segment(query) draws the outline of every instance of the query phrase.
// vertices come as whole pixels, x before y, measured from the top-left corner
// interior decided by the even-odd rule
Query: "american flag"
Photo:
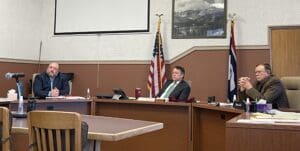
[[[237,61],[236,52],[234,36],[234,22],[235,21],[231,20],[231,31],[230,40],[229,57],[228,75],[228,99],[231,103],[233,100],[233,96],[237,94]]]
[[[155,97],[158,93],[162,87],[165,81],[166,81],[165,68],[164,56],[163,52],[161,35],[160,30],[160,25],[161,21],[159,17],[158,26],[158,28],[156,34],[155,42],[153,52],[153,57],[151,61],[149,74],[148,77],[148,82],[147,86],[149,91],[150,97]]]

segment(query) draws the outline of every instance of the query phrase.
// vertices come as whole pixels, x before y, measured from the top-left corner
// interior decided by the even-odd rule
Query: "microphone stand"
[[[18,94],[18,96],[19,100],[21,96],[23,96],[22,92],[23,94],[23,85],[21,79],[20,81],[18,77],[14,78],[16,79],[16,82]]]
[[[16,115],[13,116],[18,117],[22,117],[26,116],[26,113],[24,112],[23,105],[23,84],[21,80],[19,80],[19,77],[16,77],[16,82],[18,93],[18,110]]]

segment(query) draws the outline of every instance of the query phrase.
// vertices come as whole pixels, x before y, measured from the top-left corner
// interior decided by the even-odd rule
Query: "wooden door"
[[[271,55],[271,62],[273,70],[273,73],[279,77],[286,76],[300,76],[300,26],[294,27],[296,26],[291,26],[293,27],[270,27],[270,33]]]

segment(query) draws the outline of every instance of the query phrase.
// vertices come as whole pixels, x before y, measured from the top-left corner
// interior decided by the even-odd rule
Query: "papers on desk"
[[[300,113],[290,112],[284,112],[276,110],[274,115],[261,113],[253,113],[250,118],[251,119],[240,119],[236,122],[245,123],[253,123],[270,124],[274,124],[279,123],[285,124],[283,123],[290,124],[288,123],[300,124]]]
[[[4,102],[13,101],[15,101],[7,98],[6,98],[0,98],[0,102]]]
[[[79,96],[66,96],[65,99],[86,99],[86,98]]]
[[[300,122],[300,113],[290,112],[284,112],[276,110],[274,115],[261,113],[254,113],[253,116],[254,119],[269,119],[284,120],[299,120]]]
[[[140,97],[136,100],[141,101],[154,102],[155,102],[155,98],[144,97]]]
[[[69,100],[67,99],[71,100],[75,99],[73,100],[78,99],[86,99],[84,97],[78,96],[59,96],[55,97],[46,97],[46,99],[66,99]]]
[[[46,99],[64,99],[66,97],[64,96],[59,96],[55,97],[46,97]]]
[[[219,106],[233,106],[233,103],[231,103],[219,102]]]
[[[128,97],[129,100],[136,100],[136,98],[134,97]]]
[[[236,122],[241,123],[246,123],[261,124],[300,124],[300,120],[287,120],[279,119],[281,120],[275,119],[240,119]]]

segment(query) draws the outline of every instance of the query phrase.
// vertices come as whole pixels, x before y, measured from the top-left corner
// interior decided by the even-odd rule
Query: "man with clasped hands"
[[[252,100],[258,100],[262,99],[267,100],[268,103],[272,103],[272,108],[288,108],[289,106],[288,99],[286,94],[285,89],[281,81],[277,77],[272,74],[272,72],[270,64],[266,63],[262,64],[260,64],[256,65],[255,72],[256,80],[254,84],[251,84],[250,79],[249,77],[243,77],[239,78],[238,84],[240,87],[238,94],[239,98],[240,101],[244,100],[248,97]]]
[[[67,78],[64,74],[59,72],[59,64],[55,62],[53,62],[49,64],[46,70],[47,71],[42,73],[38,75],[37,75],[34,81],[33,88],[34,93],[36,97],[44,98],[47,97],[55,97],[63,95],[68,95],[70,90],[69,85]]]

